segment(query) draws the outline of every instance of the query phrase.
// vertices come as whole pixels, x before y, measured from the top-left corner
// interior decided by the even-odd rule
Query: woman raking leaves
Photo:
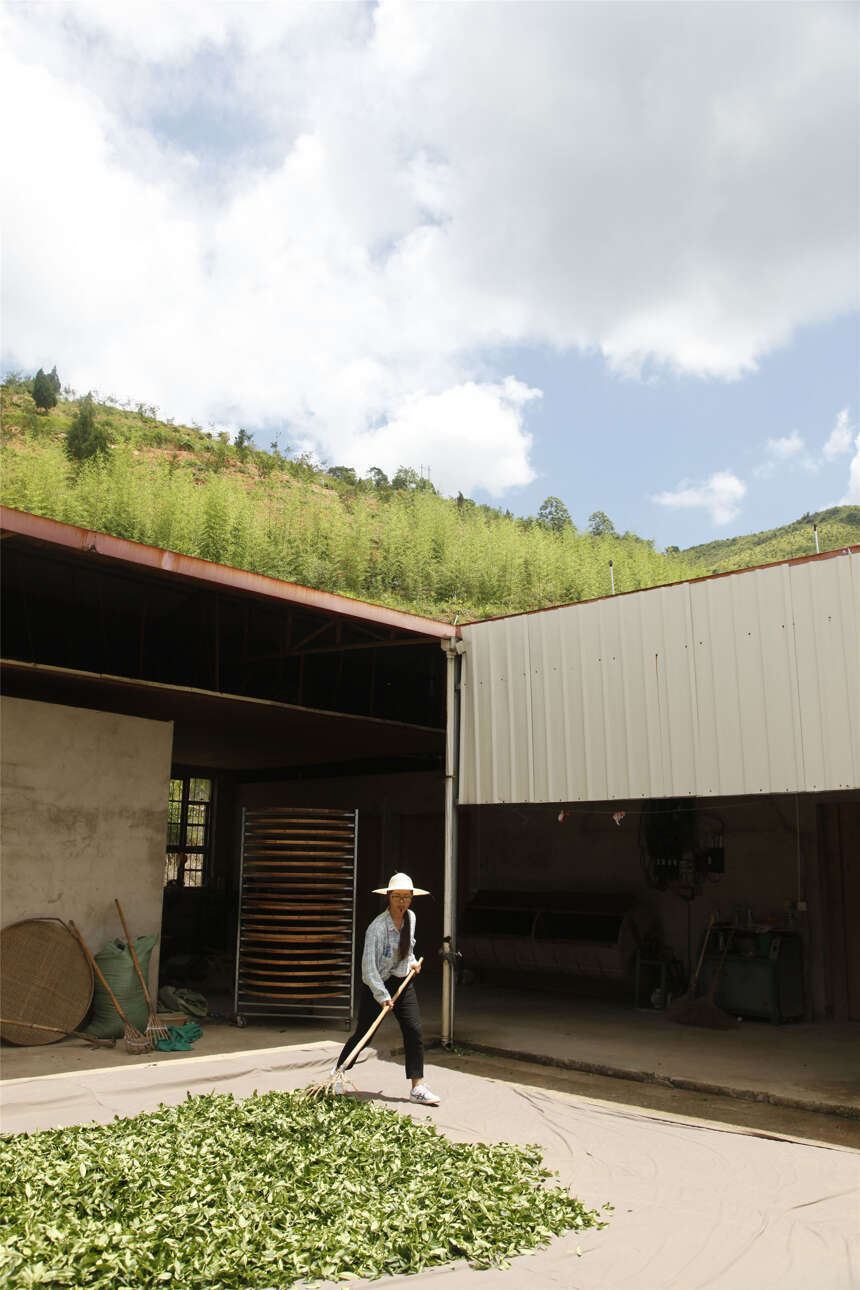
[[[411,907],[413,897],[429,894],[425,890],[415,887],[410,876],[401,872],[391,876],[387,887],[374,889],[374,893],[387,896],[387,908],[367,927],[362,958],[362,989],[356,1028],[344,1046],[333,1071],[349,1070],[355,1061],[348,1059],[364,1033],[378,1015],[380,1009],[393,1012],[400,1026],[404,1043],[406,1076],[411,1082],[411,1099],[419,1104],[437,1106],[441,1100],[424,1085],[424,1051],[420,1012],[414,981],[410,979],[396,1000],[392,999],[408,976],[420,974],[421,964],[414,956],[416,916]]]

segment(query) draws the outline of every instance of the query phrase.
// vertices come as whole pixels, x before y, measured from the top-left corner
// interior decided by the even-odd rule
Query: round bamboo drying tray
[[[17,1019],[54,1027],[66,1032],[78,1029],[89,1009],[93,993],[93,973],[87,959],[69,928],[59,919],[22,919],[0,931],[0,976],[3,982],[3,1005],[6,1012]],[[56,1043],[63,1038],[63,1034],[50,1034],[28,1026],[3,1023],[0,1027],[0,1035],[6,1041],[21,1046]]]

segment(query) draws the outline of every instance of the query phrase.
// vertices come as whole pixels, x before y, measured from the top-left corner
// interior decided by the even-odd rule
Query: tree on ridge
[[[58,391],[53,381],[56,376],[56,367],[49,377],[40,367],[33,381],[33,399],[37,408],[46,412],[56,405]],[[57,385],[60,383],[57,377]]]
[[[564,503],[558,497],[548,496],[539,507],[537,519],[540,526],[560,534],[565,528],[571,526],[571,518],[568,510]]]

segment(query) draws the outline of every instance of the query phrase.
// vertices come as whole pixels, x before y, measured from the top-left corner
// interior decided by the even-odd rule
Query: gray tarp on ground
[[[356,1067],[356,1083],[382,1105],[423,1118],[429,1116],[451,1139],[538,1143],[547,1164],[591,1208],[610,1200],[615,1208],[608,1228],[556,1240],[549,1249],[517,1259],[510,1270],[477,1272],[462,1263],[412,1276],[361,1284],[434,1290],[549,1290],[811,1290],[837,1290],[860,1286],[860,1152],[759,1136],[483,1078],[428,1066],[428,1082],[444,1099],[435,1111],[410,1105],[401,1068],[370,1053]],[[327,1071],[338,1053],[335,1044],[323,1043],[210,1058],[174,1059],[124,1068],[5,1082],[1,1089],[6,1132],[113,1119],[184,1099],[187,1093],[230,1092],[242,1097],[258,1090],[298,1088]]]

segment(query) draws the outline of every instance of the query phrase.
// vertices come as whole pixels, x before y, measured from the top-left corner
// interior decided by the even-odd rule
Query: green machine
[[[766,1019],[776,1023],[804,1017],[802,946],[799,934],[794,930],[760,926],[738,927],[727,924],[715,924],[711,929],[699,979],[699,993],[707,992],[721,961],[727,941],[728,948],[716,992],[716,1003],[731,1015]]]

